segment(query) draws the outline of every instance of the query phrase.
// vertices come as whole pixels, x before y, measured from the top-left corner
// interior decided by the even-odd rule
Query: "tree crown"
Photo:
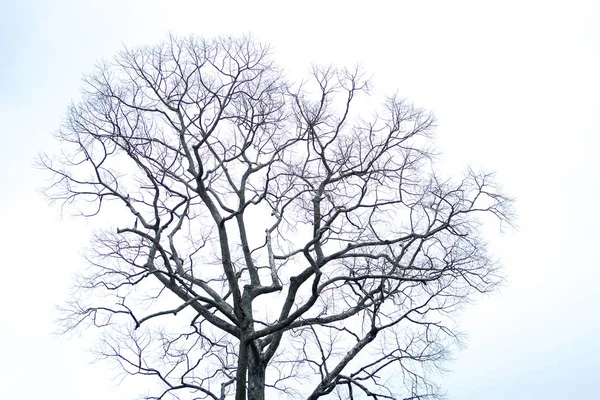
[[[92,269],[77,284],[83,296],[71,300],[63,322],[70,329],[89,322],[107,331],[100,354],[116,360],[126,373],[156,376],[165,389],[148,397],[262,399],[271,390],[312,399],[336,394],[342,398],[423,398],[439,394],[424,372],[444,359],[448,342],[457,338],[444,317],[478,292],[489,292],[501,281],[495,263],[490,260],[480,234],[479,215],[489,214],[509,223],[512,202],[498,191],[490,175],[469,170],[459,181],[442,179],[432,172],[431,135],[434,124],[432,115],[395,96],[386,98],[379,112],[368,118],[354,109],[359,98],[369,98],[368,83],[361,70],[314,66],[310,79],[299,85],[291,84],[270,58],[269,48],[249,38],[221,38],[213,40],[171,37],[161,45],[124,50],[114,60],[100,64],[94,74],[86,77],[82,101],[71,106],[57,138],[64,143],[64,153],[56,157],[41,155],[40,164],[54,175],[47,193],[51,199],[74,206],[82,217],[102,215],[118,228],[96,233],[89,261]]]

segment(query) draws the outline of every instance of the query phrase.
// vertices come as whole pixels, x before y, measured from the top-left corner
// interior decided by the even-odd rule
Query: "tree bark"
[[[238,366],[236,380],[236,391],[235,400],[265,400],[266,365],[260,353],[258,347],[251,344],[244,344],[243,341],[240,345],[238,360]]]
[[[248,351],[249,360],[248,367],[248,400],[265,400],[265,371],[266,369],[258,348],[255,346],[250,345]]]
[[[248,367],[248,347],[244,339],[240,341],[238,360],[238,367],[236,373],[236,387],[235,400],[246,400],[246,382]]]

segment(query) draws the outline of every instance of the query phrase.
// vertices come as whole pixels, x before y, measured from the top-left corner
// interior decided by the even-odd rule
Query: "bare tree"
[[[58,137],[65,147],[61,156],[40,156],[41,165],[54,174],[47,194],[51,199],[71,206],[83,217],[102,215],[111,227],[96,233],[88,259],[90,267],[77,284],[78,294],[70,301],[63,321],[68,330],[90,323],[105,331],[101,355],[116,360],[127,374],[155,375],[165,390],[146,398],[264,399],[266,393],[311,399],[330,396],[341,398],[410,399],[435,397],[438,393],[426,373],[446,357],[448,346],[458,339],[446,317],[477,292],[488,292],[498,284],[497,266],[486,254],[486,244],[480,239],[478,215],[491,215],[508,223],[511,202],[497,191],[488,175],[470,171],[456,182],[443,180],[434,174],[430,147],[433,116],[396,97],[388,97],[378,113],[366,116],[357,111],[357,101],[368,107],[369,87],[360,70],[315,67],[309,80],[291,85],[270,59],[268,48],[248,38],[207,40],[171,37],[161,45],[125,50],[86,79],[82,102],[72,105]]]

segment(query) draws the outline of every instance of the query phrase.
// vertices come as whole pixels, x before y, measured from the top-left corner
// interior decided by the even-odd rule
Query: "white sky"
[[[517,199],[519,232],[502,235],[490,228],[491,249],[502,259],[509,280],[503,290],[468,307],[458,320],[470,336],[469,348],[460,352],[443,382],[451,399],[467,400],[596,398],[596,376],[600,368],[600,265],[596,251],[600,242],[600,190],[599,121],[595,114],[600,114],[600,7],[593,1],[421,1],[324,1],[285,2],[281,1],[68,1],[0,0],[0,239],[0,397],[8,399],[129,399],[140,391],[140,382],[132,380],[116,387],[115,373],[107,363],[90,364],[89,342],[79,338],[66,340],[53,337],[54,306],[67,298],[72,273],[84,265],[78,251],[87,244],[89,230],[85,222],[59,218],[35,190],[43,183],[41,173],[30,167],[37,152],[55,147],[50,134],[57,129],[69,101],[77,99],[82,74],[91,71],[96,60],[113,55],[123,44],[151,44],[165,37],[166,32],[203,35],[252,33],[274,45],[277,62],[297,74],[312,62],[351,65],[361,61],[373,75],[377,90],[398,93],[435,112],[439,120],[437,147],[444,152],[442,165],[449,171],[459,171],[468,164],[496,171],[505,191]]]

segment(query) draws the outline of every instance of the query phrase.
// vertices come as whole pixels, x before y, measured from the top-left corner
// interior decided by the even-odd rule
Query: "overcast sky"
[[[469,336],[469,346],[457,354],[443,383],[451,399],[461,400],[597,398],[596,378],[600,367],[600,265],[597,251],[600,245],[600,121],[600,9],[595,1],[419,1],[299,1],[241,1],[18,1],[0,0],[0,255],[0,399],[130,399],[140,392],[140,381],[125,381],[120,387],[108,363],[90,364],[89,341],[85,338],[58,339],[53,336],[55,307],[68,297],[72,274],[85,265],[78,253],[91,233],[87,222],[59,217],[35,190],[44,183],[42,174],[31,167],[36,154],[56,147],[51,135],[58,127],[69,102],[77,99],[83,73],[90,72],[98,59],[110,57],[124,45],[151,44],[163,39],[167,32],[204,35],[252,33],[273,45],[277,62],[294,73],[302,73],[311,62],[350,65],[360,62],[371,72],[378,91],[398,94],[434,111],[439,123],[437,143],[444,171],[460,171],[467,165],[494,170],[506,193],[516,198],[519,230],[500,234],[494,226],[486,230],[492,251],[502,260],[508,281],[501,291],[470,306],[457,318]]]

